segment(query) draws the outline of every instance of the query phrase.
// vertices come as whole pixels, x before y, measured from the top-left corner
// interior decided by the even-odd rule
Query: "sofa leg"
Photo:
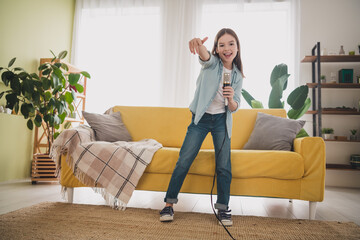
[[[315,219],[316,211],[317,202],[309,201],[309,220],[313,220]]]
[[[73,203],[73,200],[74,188],[67,188],[67,191],[68,203]]]

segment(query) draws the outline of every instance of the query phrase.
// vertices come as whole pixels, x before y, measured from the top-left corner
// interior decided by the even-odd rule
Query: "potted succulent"
[[[321,75],[321,83],[326,83],[326,76],[325,75]]]
[[[357,139],[356,132],[357,134],[357,129],[351,129],[350,132],[351,132],[350,139],[352,141],[356,141]]]
[[[322,128],[322,130],[323,138],[327,140],[332,139],[333,139],[334,129],[332,128]]]
[[[28,119],[27,126],[32,131],[34,123],[39,128],[44,122],[47,139],[47,153],[49,153],[52,144],[57,134],[56,132],[64,121],[66,116],[70,115],[74,112],[73,102],[76,98],[76,91],[82,93],[84,89],[80,82],[83,77],[90,78],[90,74],[84,71],[79,73],[67,73],[69,67],[59,60],[66,58],[67,51],[60,52],[57,56],[51,51],[53,58],[51,62],[40,65],[38,69],[41,74],[33,73],[27,73],[23,68],[17,67],[10,69],[17,58],[12,58],[7,67],[0,67],[1,78],[3,82],[9,89],[0,93],[0,99],[5,95],[6,101],[6,108],[10,109],[16,114],[22,114],[25,119]]]

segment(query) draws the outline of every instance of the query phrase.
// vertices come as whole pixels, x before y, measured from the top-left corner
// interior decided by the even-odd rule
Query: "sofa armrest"
[[[294,141],[294,151],[298,153],[303,157],[304,161],[304,174],[302,179],[301,192],[301,198],[305,200],[312,201],[322,201],[324,196],[325,177],[326,167],[326,160],[325,143],[323,139],[319,137],[305,137],[303,138],[296,138]]]

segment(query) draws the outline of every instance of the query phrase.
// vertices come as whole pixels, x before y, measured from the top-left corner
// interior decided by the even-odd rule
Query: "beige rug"
[[[165,239],[169,240],[178,239],[229,239],[223,228],[215,221],[215,217],[210,214],[176,212],[174,223],[160,223],[158,210],[128,208],[124,211],[114,210],[106,206],[69,204],[65,203],[50,203],[46,202],[9,213],[0,216],[0,239],[117,239]],[[339,240],[352,239],[360,239],[360,227],[353,223],[280,219],[263,217],[241,216],[233,216],[234,226],[228,229],[236,239],[302,239],[306,240],[315,239]]]

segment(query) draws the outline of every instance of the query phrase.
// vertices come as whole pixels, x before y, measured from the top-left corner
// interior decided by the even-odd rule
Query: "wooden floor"
[[[64,202],[61,196],[61,186],[56,183],[39,183],[35,185],[31,184],[30,180],[0,183],[0,214],[2,214],[39,203],[44,202]],[[296,219],[308,219],[308,202],[299,200],[294,200],[292,204],[286,199],[231,196],[230,202],[230,206],[233,215],[248,215]],[[317,210],[315,219],[319,220],[336,221],[346,222],[350,221],[360,225],[360,189],[329,187],[325,188],[325,198],[323,202],[317,204]],[[175,211],[212,213],[209,195],[187,194],[179,194],[179,203],[174,206]],[[128,205],[130,207],[162,209],[164,205],[163,200],[165,193],[161,192],[135,191]],[[74,203],[104,205],[105,203],[101,195],[94,193],[91,188],[76,188],[74,192]],[[213,200],[216,201],[216,195]]]

